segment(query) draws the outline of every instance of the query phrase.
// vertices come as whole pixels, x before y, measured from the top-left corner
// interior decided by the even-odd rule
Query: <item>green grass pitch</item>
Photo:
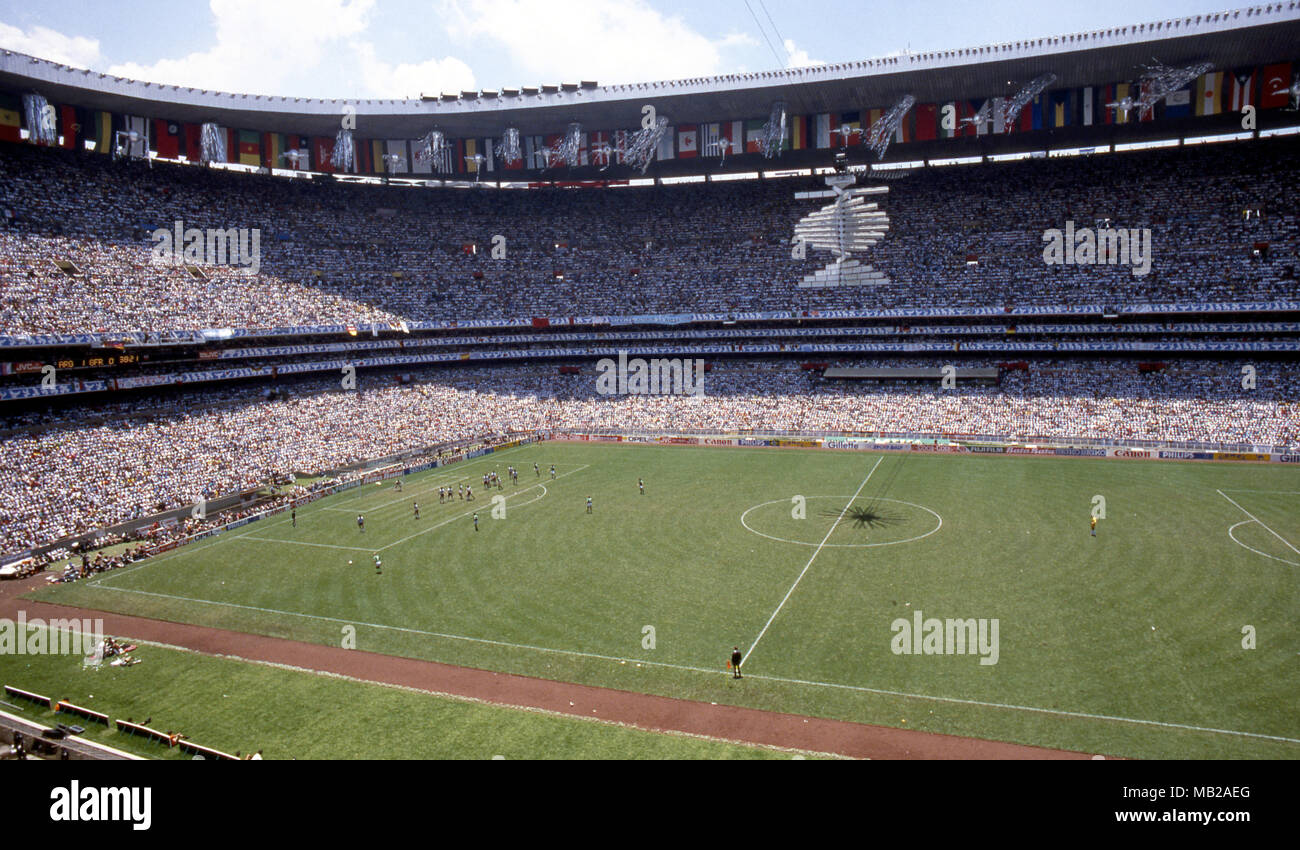
[[[115,718],[151,719],[151,728],[183,731],[193,741],[233,754],[264,750],[266,759],[701,759],[791,759],[791,752],[682,735],[656,733],[578,718],[492,705],[226,658],[218,658],[145,644],[133,654],[141,663],[128,668],[85,669],[80,658],[64,656],[4,656],[0,664],[7,683],[21,682],[28,689],[99,710]],[[87,730],[80,737],[152,759],[188,760],[186,753],[93,723],[83,723]],[[70,719],[29,702],[15,701],[4,708],[33,722],[51,725]]]
[[[294,529],[287,514],[260,521],[133,567],[38,594],[53,601],[338,645],[353,630],[359,649],[665,695],[1123,756],[1148,757],[1300,757],[1300,718],[1293,709],[1300,681],[1293,613],[1300,602],[1300,469],[1277,465],[587,444],[532,444],[406,478],[402,494],[390,482],[347,491],[301,509]],[[998,619],[998,663],[983,665],[975,654],[894,654],[894,623],[920,609],[926,618]],[[481,474],[511,464],[520,470],[520,484],[483,492]],[[477,501],[439,505],[438,486],[472,484]],[[734,681],[723,668],[734,644],[748,653],[744,680]],[[1093,538],[1088,522],[1099,495],[1106,513]]]

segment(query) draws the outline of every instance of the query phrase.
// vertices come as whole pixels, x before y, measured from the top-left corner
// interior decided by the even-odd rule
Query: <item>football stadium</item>
[[[780,55],[769,69],[617,83],[578,79],[377,99],[213,90],[106,71],[0,45],[0,744],[6,757],[79,760],[498,759],[1297,759],[1300,755],[1296,614],[1300,596],[1300,2],[1285,1],[1004,41],[808,64]],[[753,0],[731,10],[753,39],[794,23],[794,9]]]

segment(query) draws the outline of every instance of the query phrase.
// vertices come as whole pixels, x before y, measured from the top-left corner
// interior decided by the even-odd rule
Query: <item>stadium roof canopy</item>
[[[370,138],[417,139],[435,126],[451,137],[492,137],[510,125],[525,134],[555,133],[574,120],[593,130],[638,127],[646,103],[680,124],[767,116],[774,101],[785,100],[790,114],[816,114],[890,105],[907,93],[922,103],[1009,96],[1040,73],[1056,73],[1056,89],[1132,81],[1154,60],[1172,66],[1204,61],[1224,69],[1290,59],[1300,41],[1300,0],[1291,0],[1218,13],[1197,15],[1087,32],[943,51],[911,53],[816,67],[609,86],[583,82],[500,90],[439,94],[404,100],[324,99],[225,93],[130,79],[72,67],[9,51],[0,51],[0,89],[39,92],[49,100],[119,113],[258,130],[332,136],[347,104],[356,110],[358,129]]]

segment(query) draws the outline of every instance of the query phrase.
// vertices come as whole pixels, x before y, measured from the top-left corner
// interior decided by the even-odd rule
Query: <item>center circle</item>
[[[922,505],[901,500],[881,497],[874,497],[869,500],[873,503],[885,502],[916,509],[932,516],[935,521],[934,527],[923,533],[914,535],[904,539],[863,543],[836,543],[799,540],[767,533],[759,530],[749,523],[749,514],[775,504],[792,505],[791,499],[777,499],[751,506],[741,514],[740,521],[745,529],[759,536],[775,541],[797,545],[827,548],[865,548],[880,547],[918,541],[939,531],[942,526],[942,517],[935,511]],[[846,498],[842,496],[810,496],[806,498],[806,504],[819,500],[833,500],[837,506],[843,506]],[[825,535],[827,530],[823,529],[818,533]],[[845,507],[841,516],[848,515]]]

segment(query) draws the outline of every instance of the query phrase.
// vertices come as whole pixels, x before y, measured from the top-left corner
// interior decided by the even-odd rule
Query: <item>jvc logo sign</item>
[[[52,788],[51,793],[50,819],[57,822],[96,821],[123,821],[131,823],[133,829],[139,831],[148,830],[151,825],[151,787],[82,787],[77,780],[72,780],[69,786]]]
[[[602,395],[692,395],[701,398],[704,394],[704,362],[697,358],[671,359],[653,358],[648,361],[642,358],[627,358],[627,351],[619,351],[617,362],[610,358],[602,358],[597,364],[596,391]]]
[[[1104,228],[1083,228],[1076,230],[1074,220],[1068,220],[1064,230],[1055,228],[1045,230],[1041,240],[1046,243],[1043,252],[1044,262],[1048,265],[1132,265],[1131,274],[1138,277],[1147,275],[1151,271],[1152,250],[1150,229]]]
[[[197,228],[185,228],[183,220],[175,220],[172,230],[160,228],[152,232],[151,237],[155,244],[151,251],[151,263],[158,265],[171,265],[242,266],[237,273],[255,275],[260,271],[260,228],[211,228],[204,230]]]

